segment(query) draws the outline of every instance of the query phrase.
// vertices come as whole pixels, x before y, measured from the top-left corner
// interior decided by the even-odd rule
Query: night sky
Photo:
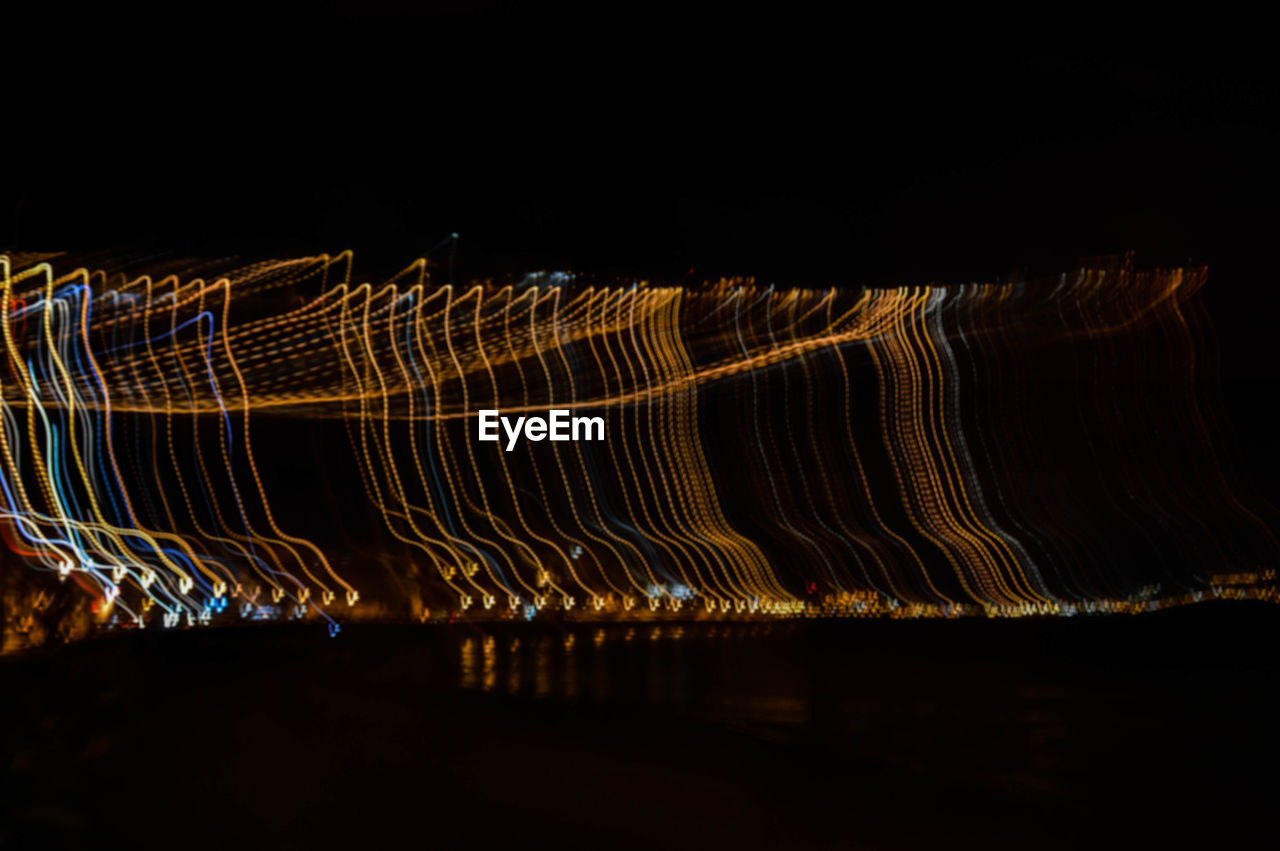
[[[0,186],[0,246],[36,249],[142,246],[204,254],[275,255],[355,250],[359,269],[371,276],[398,270],[453,232],[462,235],[454,257],[457,278],[558,269],[682,280],[743,274],[783,285],[953,283],[1061,273],[1079,257],[1136,251],[1138,265],[1210,264],[1208,300],[1222,338],[1226,395],[1250,462],[1278,471],[1264,414],[1276,389],[1265,344],[1277,301],[1272,247],[1280,180],[1280,86],[1259,26],[1200,18],[1141,20],[1079,8],[1066,18],[941,18],[917,10],[842,19],[796,3],[749,12],[737,5],[521,3],[333,3],[294,8],[222,3],[179,15],[117,9],[22,12],[13,28],[15,82],[9,98],[6,178]]]

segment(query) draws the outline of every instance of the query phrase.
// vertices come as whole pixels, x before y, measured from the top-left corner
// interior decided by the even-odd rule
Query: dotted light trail
[[[0,461],[4,650],[94,631],[290,619],[325,622],[335,634],[343,620],[582,619],[1013,616],[1145,611],[1215,598],[1276,599],[1274,513],[1238,471],[1218,407],[1212,330],[1197,294],[1208,278],[1205,268],[1136,271],[1127,258],[1092,264],[1047,282],[943,287],[778,289],[736,279],[675,288],[642,282],[602,285],[563,275],[504,285],[435,286],[422,260],[381,284],[356,281],[351,254],[254,263],[130,257],[0,256],[3,282]],[[532,427],[491,442],[478,439],[479,410],[530,423],[559,411],[603,422],[601,440],[541,440]]]

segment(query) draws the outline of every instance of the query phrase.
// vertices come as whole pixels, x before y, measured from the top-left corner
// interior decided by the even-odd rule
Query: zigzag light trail
[[[1136,271],[1128,258],[1094,262],[1049,281],[943,287],[781,289],[728,279],[691,288],[575,281],[434,286],[423,260],[378,285],[356,279],[351,254],[252,263],[123,257],[84,264],[58,254],[0,256],[3,281],[0,483],[6,649],[94,630],[291,618],[324,620],[334,632],[344,619],[767,617],[828,616],[950,617],[1138,612],[1219,597],[1276,600],[1274,513],[1237,471],[1216,404],[1213,333],[1197,294],[1208,278],[1205,268]],[[603,419],[603,441],[478,441],[477,412],[488,408],[513,417],[561,411]]]

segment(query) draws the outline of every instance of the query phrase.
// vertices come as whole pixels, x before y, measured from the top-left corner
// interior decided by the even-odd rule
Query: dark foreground
[[[459,627],[352,626],[332,640],[318,627],[243,629],[113,637],[0,663],[1,847],[331,848],[431,847],[822,848],[1177,846],[1201,839],[1217,847],[1268,846],[1277,789],[1276,609],[1246,604],[1214,604],[1142,617],[1066,621],[732,625]]]

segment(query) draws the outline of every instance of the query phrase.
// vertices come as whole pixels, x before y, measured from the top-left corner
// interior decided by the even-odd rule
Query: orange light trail
[[[435,286],[423,260],[378,285],[355,280],[351,253],[255,263],[124,258],[87,268],[62,255],[3,255],[0,531],[4,542],[5,648],[35,644],[45,620],[67,638],[97,628],[173,627],[247,619],[322,619],[335,632],[343,619],[833,617],[1013,616],[1145,611],[1212,598],[1276,599],[1274,513],[1237,470],[1212,390],[1214,354],[1200,292],[1206,269],[1135,270],[1128,258],[1095,262],[1053,280],[1017,284],[783,290],[730,279],[693,287],[565,281]],[[603,440],[541,440],[528,424],[522,440],[478,441],[478,410],[531,419],[558,410],[603,421]]]

